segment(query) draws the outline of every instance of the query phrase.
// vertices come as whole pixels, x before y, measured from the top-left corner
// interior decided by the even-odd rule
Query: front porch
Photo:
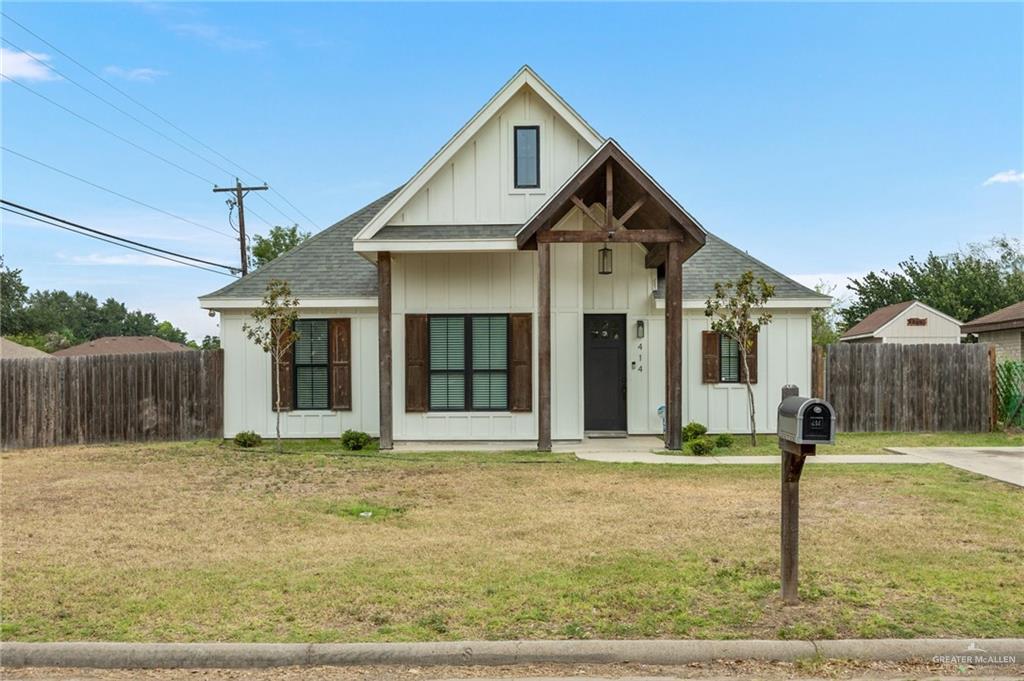
[[[532,250],[536,256],[507,265],[519,287],[499,298],[452,292],[453,271],[479,268],[483,255],[468,248],[446,264],[447,280],[430,279],[431,260],[448,252],[425,243],[414,251],[390,252],[384,242],[376,252],[378,275],[378,320],[381,449],[393,449],[399,418],[398,440],[418,440],[417,432],[450,443],[450,439],[499,440],[506,438],[485,421],[503,420],[514,433],[534,437],[539,451],[553,451],[554,440],[579,438],[591,430],[627,431],[626,424],[652,418],[638,402],[626,403],[628,386],[643,385],[643,405],[664,403],[667,441],[646,442],[641,450],[680,449],[683,407],[683,308],[682,263],[705,243],[705,231],[613,141],[609,139],[516,231],[513,250],[521,260]],[[509,375],[509,411],[488,417],[466,413],[433,413],[425,388],[429,372],[425,331],[429,315],[503,313],[523,333],[510,345],[519,373]],[[579,268],[588,257],[600,280],[611,274],[613,249],[628,249],[620,265],[637,269],[627,303],[603,307],[594,301],[601,287],[590,283],[590,304],[583,302],[590,273]],[[597,360],[597,370],[583,366],[597,312],[607,310],[614,319],[616,338],[623,339],[616,356]],[[617,400],[615,427],[584,425],[584,402],[589,409],[605,400]],[[665,300],[663,317],[651,318],[655,272],[664,272]],[[599,375],[602,360],[622,370],[614,385],[589,386],[590,376]],[[574,425],[552,428],[553,392],[562,415],[576,409],[580,418],[565,416]],[[647,329],[657,326],[660,332],[639,347],[626,349],[625,338],[641,341]],[[430,284],[439,281],[438,295],[430,295]],[[415,276],[425,285],[416,287],[409,284]],[[657,360],[648,356],[657,346]],[[404,362],[395,358],[404,348]],[[526,301],[521,296],[532,289]]]

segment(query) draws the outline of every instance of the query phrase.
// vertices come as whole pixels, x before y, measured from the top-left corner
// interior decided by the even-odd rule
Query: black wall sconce
[[[644,320],[637,320],[636,325],[636,339],[643,339],[645,335],[645,324]]]
[[[598,251],[599,261],[599,274],[604,275],[608,275],[612,274],[613,268],[613,253],[607,244]]]

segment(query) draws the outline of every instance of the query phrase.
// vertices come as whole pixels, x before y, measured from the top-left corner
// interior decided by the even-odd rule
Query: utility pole
[[[238,227],[240,248],[241,266],[241,273],[244,277],[248,271],[248,261],[246,243],[244,215],[244,197],[250,191],[263,191],[269,188],[266,184],[260,186],[244,187],[236,176],[236,183],[235,187],[231,187],[221,188],[215,185],[213,192],[231,192],[235,194],[235,199],[229,199],[229,206],[233,201],[238,210]]]

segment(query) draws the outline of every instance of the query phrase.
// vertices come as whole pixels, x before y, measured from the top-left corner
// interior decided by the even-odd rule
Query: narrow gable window
[[[294,359],[295,409],[329,409],[329,387],[328,320],[296,320],[294,329],[300,335],[293,347]]]
[[[515,188],[536,188],[540,186],[539,126],[516,126],[514,130]]]
[[[740,378],[740,360],[739,345],[737,341],[722,334],[719,338],[720,362],[720,382],[739,382]]]

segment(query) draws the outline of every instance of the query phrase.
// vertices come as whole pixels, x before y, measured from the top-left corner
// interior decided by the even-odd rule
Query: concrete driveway
[[[913,457],[932,463],[942,463],[1018,486],[1024,487],[1024,447],[930,447],[922,448],[912,447],[904,448],[887,448],[888,451]]]

